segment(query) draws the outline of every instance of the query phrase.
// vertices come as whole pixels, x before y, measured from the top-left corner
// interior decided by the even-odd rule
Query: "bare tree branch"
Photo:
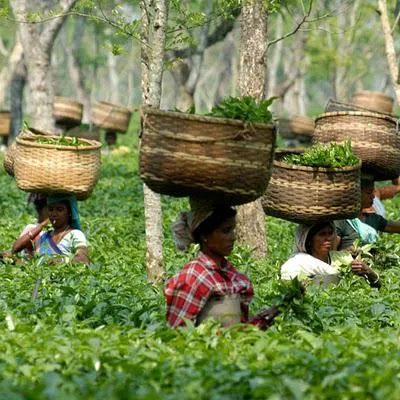
[[[207,48],[221,41],[226,37],[228,33],[232,31],[235,25],[236,21],[235,19],[225,20],[220,23],[210,35],[209,34],[206,41],[207,43]],[[199,49],[196,47],[190,46],[183,49],[174,50],[168,54],[168,59],[177,58],[188,58],[199,53]]]
[[[293,35],[297,33],[303,24],[307,22],[307,18],[310,16],[312,9],[313,4],[313,0],[311,0],[307,12],[305,13],[300,21],[295,28],[291,31],[282,36],[275,39],[267,43],[266,51],[268,51],[268,48],[272,45]]]
[[[46,28],[43,31],[40,39],[43,46],[48,47],[53,45],[54,39],[57,35],[61,27],[67,16],[66,13],[73,7],[77,0],[60,0],[61,9],[62,9],[61,13],[62,15],[60,18],[51,20],[46,24]]]

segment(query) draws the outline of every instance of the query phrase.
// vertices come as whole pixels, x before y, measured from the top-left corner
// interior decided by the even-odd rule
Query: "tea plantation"
[[[251,326],[237,326],[224,330],[211,321],[197,328],[171,330],[165,323],[162,288],[149,285],[146,280],[142,185],[138,177],[136,143],[127,136],[120,142],[129,146],[131,152],[103,157],[102,176],[91,198],[80,204],[83,229],[90,240],[91,266],[68,265],[48,266],[40,260],[29,261],[23,267],[0,263],[0,399],[7,399],[217,399],[396,399],[400,397],[400,271],[399,264],[400,236],[384,236],[379,246],[381,252],[374,262],[384,284],[381,290],[372,289],[361,277],[347,277],[337,286],[325,290],[309,289],[305,297],[279,316],[268,331],[262,332]],[[256,293],[252,311],[273,304],[279,296],[276,283],[280,266],[291,252],[294,224],[267,217],[269,257],[255,262],[247,248],[236,248],[231,258],[235,265],[252,279]],[[1,250],[7,250],[24,226],[35,218],[33,211],[26,206],[26,194],[19,191],[11,177],[0,171],[0,204],[2,212],[0,235]],[[170,223],[187,204],[186,200],[164,197],[163,202],[166,271],[170,277],[194,254],[179,254],[175,251],[170,233]],[[385,202],[390,217],[399,218],[400,198]]]

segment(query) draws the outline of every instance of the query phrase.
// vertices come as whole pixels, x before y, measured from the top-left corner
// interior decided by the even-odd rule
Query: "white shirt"
[[[281,270],[281,278],[284,280],[289,280],[293,279],[302,273],[308,277],[320,276],[333,275],[338,275],[340,270],[316,258],[309,254],[305,253],[297,253],[291,257],[282,265]]]

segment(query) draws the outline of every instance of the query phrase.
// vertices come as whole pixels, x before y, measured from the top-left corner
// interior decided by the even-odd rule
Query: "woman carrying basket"
[[[339,268],[333,265],[332,260],[337,252],[332,251],[335,247],[337,239],[333,222],[322,222],[312,225],[301,225],[296,229],[294,252],[290,258],[281,266],[281,279],[288,280],[303,276],[306,278],[310,278],[316,283],[322,284],[335,283],[339,283]],[[365,277],[372,287],[380,287],[379,275],[360,260],[352,260],[351,263],[352,272],[357,275]],[[350,251],[348,255],[352,259]]]
[[[219,321],[224,326],[228,326],[238,323],[251,323],[265,330],[280,311],[275,307],[262,311],[252,318],[249,315],[249,306],[254,294],[252,285],[248,278],[237,270],[225,257],[231,253],[234,245],[235,237],[234,233],[236,211],[228,206],[214,206],[207,201],[191,199],[191,211],[181,213],[180,218],[172,228],[178,250],[187,250],[191,243],[200,243],[200,251],[197,258],[187,263],[179,273],[167,281],[165,288],[167,311],[166,315],[168,324],[172,327],[184,326],[187,320],[191,320],[196,326],[209,317]]]
[[[38,226],[27,232],[15,241],[12,251],[16,253],[24,249],[32,248],[35,254],[57,257],[53,262],[62,261],[67,261],[66,258],[70,259],[77,262],[85,263],[89,262],[87,247],[87,242],[85,236],[81,230],[79,214],[77,203],[75,196],[69,195],[52,195],[47,197],[48,215],[48,219],[39,224]],[[44,229],[50,222],[53,228],[47,231]]]

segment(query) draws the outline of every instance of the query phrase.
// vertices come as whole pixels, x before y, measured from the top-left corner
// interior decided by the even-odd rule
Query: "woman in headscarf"
[[[331,265],[333,252],[331,251],[335,248],[337,238],[333,222],[321,222],[313,225],[301,225],[296,229],[294,251],[290,258],[281,266],[281,278],[285,280],[293,279],[296,277],[305,277],[310,278],[319,283],[339,283],[339,271],[338,267]],[[351,262],[352,272],[367,279],[371,286],[376,287],[380,287],[379,275],[373,270],[360,260],[353,260],[349,252]]]
[[[79,214],[77,202],[74,195],[51,195],[47,197],[48,219],[24,234],[13,244],[13,253],[16,253],[24,249],[32,247],[35,254],[53,256],[59,256],[56,260],[65,261],[65,258],[75,261],[85,263],[89,262],[87,247],[87,242],[85,236],[81,230]],[[48,230],[43,229],[51,222],[52,229]]]
[[[221,322],[223,326],[229,326],[239,322],[255,324],[263,329],[267,328],[278,313],[278,309],[275,307],[262,311],[252,318],[249,315],[249,306],[254,294],[252,285],[248,278],[237,270],[225,257],[231,253],[234,245],[235,237],[234,231],[236,211],[228,206],[215,206],[207,200],[191,199],[191,212],[182,212],[179,219],[172,228],[176,245],[179,250],[187,250],[191,243],[197,243],[201,246],[197,258],[186,264],[180,272],[167,281],[165,288],[165,294],[167,306],[166,316],[168,324],[172,327],[185,326],[186,320],[190,320],[197,325],[207,318],[213,318]]]

